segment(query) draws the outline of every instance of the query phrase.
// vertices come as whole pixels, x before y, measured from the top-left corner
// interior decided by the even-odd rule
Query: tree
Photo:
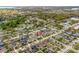
[[[9,20],[6,22],[0,24],[0,28],[4,30],[9,28],[13,28],[18,26],[16,25],[22,24],[24,21],[24,17],[16,17],[18,18],[14,18],[10,20]]]

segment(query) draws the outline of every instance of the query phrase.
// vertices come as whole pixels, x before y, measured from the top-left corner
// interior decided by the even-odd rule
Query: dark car
[[[3,46],[3,42],[0,42],[0,48],[4,47]]]

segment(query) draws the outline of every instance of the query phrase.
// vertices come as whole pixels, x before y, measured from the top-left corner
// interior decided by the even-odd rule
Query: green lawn
[[[79,43],[77,43],[73,45],[73,48],[77,50],[79,50]]]
[[[76,52],[72,50],[68,50],[67,53],[74,53]]]

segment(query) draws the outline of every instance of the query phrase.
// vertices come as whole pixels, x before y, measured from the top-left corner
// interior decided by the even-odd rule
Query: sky
[[[0,0],[0,6],[79,6],[79,1],[77,0]]]

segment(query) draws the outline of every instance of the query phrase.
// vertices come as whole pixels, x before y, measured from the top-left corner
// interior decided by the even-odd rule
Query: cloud
[[[0,0],[0,6],[78,6],[79,5],[79,1],[77,0]]]

